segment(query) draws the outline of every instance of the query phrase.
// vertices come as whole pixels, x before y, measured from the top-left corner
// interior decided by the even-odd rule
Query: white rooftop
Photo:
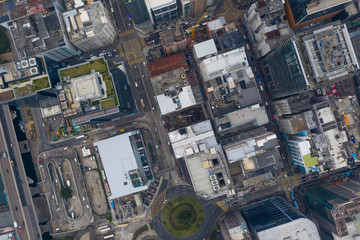
[[[266,111],[264,106],[260,106],[259,104],[256,104],[251,106],[234,111],[225,115],[221,117],[217,117],[216,120],[219,130],[224,130],[226,129],[221,129],[220,125],[225,123],[230,122],[231,126],[231,127],[235,127],[243,125],[248,123],[254,121],[256,126],[261,126],[268,123],[269,121]]]
[[[134,193],[142,191],[147,189],[146,185],[139,187],[133,187],[131,180],[129,176],[128,172],[132,170],[138,169],[137,161],[129,138],[133,133],[126,133],[93,143],[98,147],[104,169],[106,173],[107,179],[111,192],[110,199],[114,199]]]
[[[194,52],[195,52],[195,56],[199,59],[208,55],[214,54],[218,53],[215,43],[213,39],[209,39],[209,40],[198,43],[193,46]]]
[[[204,80],[207,81],[223,75],[228,74],[231,72],[235,72],[240,70],[245,69],[249,66],[246,55],[245,49],[246,48],[242,47],[225,53],[205,59],[200,63],[200,67]]]
[[[192,106],[196,104],[196,102],[191,86],[186,86],[184,87],[183,87],[181,92],[178,95],[178,101],[174,102],[172,97],[170,96],[165,96],[165,94],[163,94],[156,96],[157,101],[159,105],[160,110],[163,115],[182,109]]]
[[[93,74],[89,74],[75,78],[71,80],[71,84],[73,89],[74,97],[77,101],[81,101],[87,99],[94,99],[99,98],[102,96],[101,89],[98,79],[101,76],[97,73],[91,73]]]
[[[218,144],[215,137],[210,121],[206,120],[207,121],[202,122],[189,126],[185,127],[186,133],[182,134],[179,132],[183,129],[176,130],[168,133],[169,138],[176,158],[180,158],[191,155],[198,152],[202,151],[207,152],[214,147],[218,148]]]
[[[287,239],[316,240],[321,240],[317,229],[314,223],[310,220],[306,218],[300,218],[293,221],[273,227],[263,231],[257,232],[259,240]]]
[[[321,121],[321,124],[325,124],[336,121],[335,117],[333,113],[333,112],[330,107],[324,107],[326,108],[318,109],[317,112],[319,119],[323,119]]]
[[[154,10],[160,8],[170,5],[174,4],[175,3],[176,5],[176,0],[146,0],[146,4],[148,8],[150,8]]]
[[[347,142],[348,140],[347,136],[345,131],[340,131],[336,128],[325,131],[324,133],[328,146],[332,160],[334,169],[338,169],[347,166],[347,159],[344,157],[345,153],[344,155],[343,143]]]
[[[218,17],[220,18],[211,21],[207,23],[207,25],[210,31],[213,31],[223,28],[226,23],[225,18],[223,17]]]

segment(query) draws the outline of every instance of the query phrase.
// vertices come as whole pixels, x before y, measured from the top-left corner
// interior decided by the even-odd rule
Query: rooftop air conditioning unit
[[[213,180],[211,181],[216,180],[216,175],[212,174],[214,175],[210,175],[210,180]]]
[[[218,181],[216,180],[214,180],[210,182],[212,183],[210,184],[214,185],[218,185]]]
[[[219,185],[215,185],[214,187],[213,185],[213,190],[216,191],[220,190],[220,189]]]

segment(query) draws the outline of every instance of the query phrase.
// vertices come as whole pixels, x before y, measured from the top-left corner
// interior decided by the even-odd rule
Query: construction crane
[[[192,35],[192,39],[194,39],[195,29],[203,19],[207,16],[207,12],[205,12],[195,25],[194,25],[188,29],[188,33],[191,33]]]

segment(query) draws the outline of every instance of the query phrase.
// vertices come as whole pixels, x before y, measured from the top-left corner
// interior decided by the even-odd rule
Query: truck
[[[109,203],[111,203],[111,207],[113,207],[114,209],[115,205],[113,200]]]
[[[7,158],[8,156],[7,157],[7,152],[5,150],[3,153],[3,158]]]

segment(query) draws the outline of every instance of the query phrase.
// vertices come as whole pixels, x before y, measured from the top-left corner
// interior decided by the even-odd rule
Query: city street
[[[7,198],[13,215],[18,224],[22,228],[22,232],[19,235],[19,239],[41,239],[40,229],[38,223],[29,188],[28,189],[27,179],[21,156],[20,150],[18,146],[15,131],[12,122],[10,111],[8,105],[3,105],[0,109],[0,118],[2,127],[0,148],[8,153],[8,161],[1,161],[2,174],[3,180],[7,194]],[[13,161],[13,167],[11,167],[10,161]]]

